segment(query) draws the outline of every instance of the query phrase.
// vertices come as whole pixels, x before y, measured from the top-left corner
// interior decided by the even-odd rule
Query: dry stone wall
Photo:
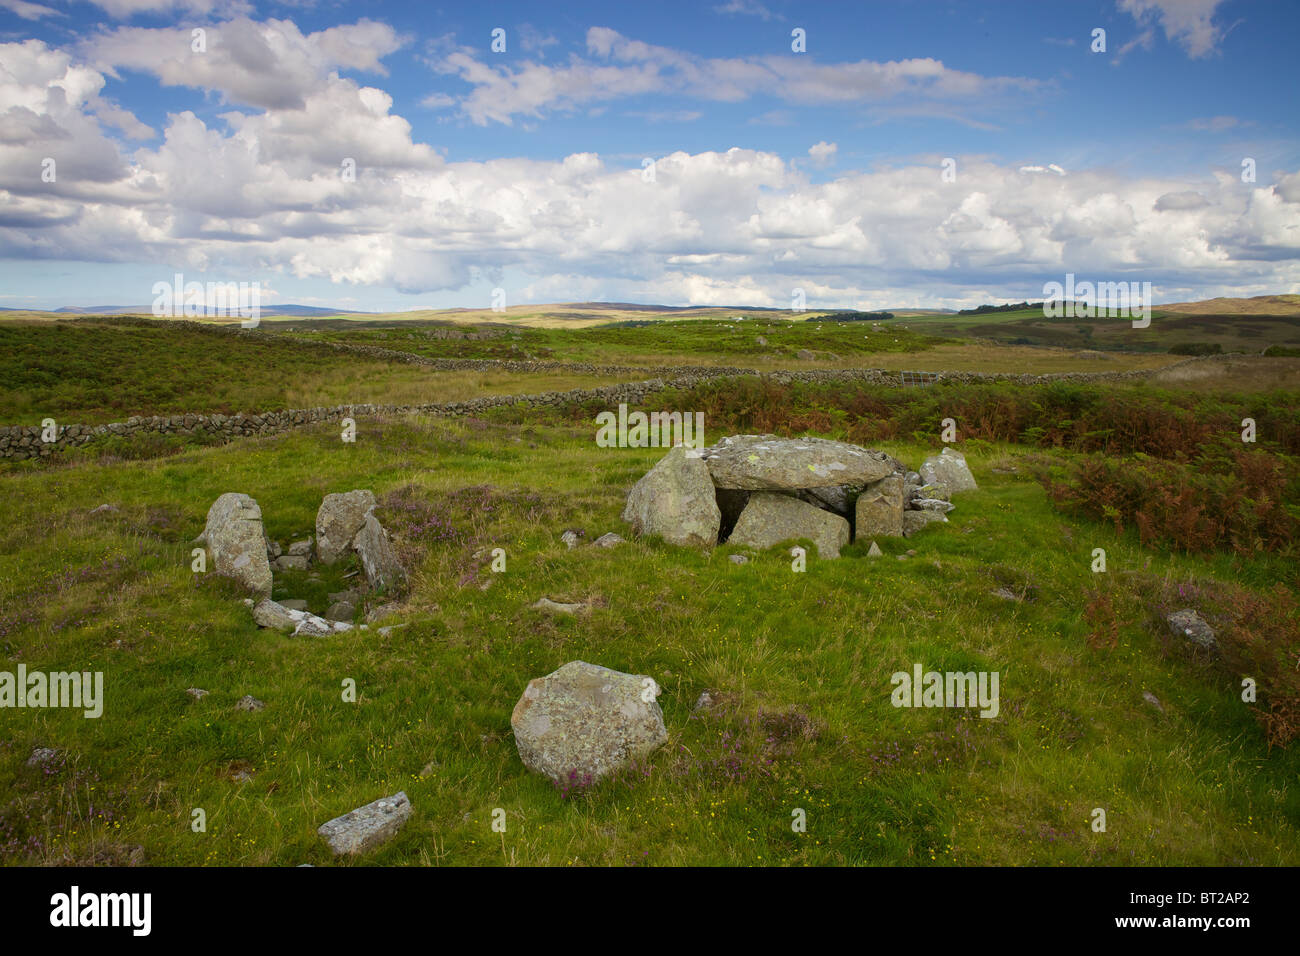
[[[900,373],[878,369],[823,369],[764,372],[754,369],[705,366],[677,366],[658,369],[664,377],[597,387],[529,394],[480,396],[462,401],[413,405],[360,404],[227,415],[190,413],[156,416],[138,416],[103,425],[56,424],[54,441],[45,441],[40,424],[0,426],[0,460],[18,460],[48,456],[65,448],[84,445],[109,436],[130,436],[142,433],[213,436],[229,439],[277,432],[322,422],[353,418],[418,414],[448,417],[471,415],[493,408],[520,404],[556,407],[595,401],[633,404],[667,388],[688,388],[722,376],[759,376],[781,384],[849,382],[901,387]],[[364,350],[379,357],[402,361],[414,360],[442,369],[480,367],[520,372],[563,371],[591,374],[646,374],[644,367],[529,361],[429,359],[372,347],[337,345],[347,351]],[[1059,381],[1085,383],[1131,381],[1145,378],[1156,372],[1218,357],[1196,357],[1155,370],[1092,373],[990,374],[970,372],[940,372],[936,381],[943,383],[974,384],[1000,382],[1034,386]],[[268,335],[251,330],[236,330],[236,334]],[[209,332],[213,327],[192,323]]]

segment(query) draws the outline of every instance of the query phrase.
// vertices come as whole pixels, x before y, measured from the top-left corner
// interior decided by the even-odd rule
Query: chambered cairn
[[[675,446],[630,491],[622,517],[638,534],[657,536],[675,545],[711,547],[721,542],[762,550],[792,540],[812,540],[820,558],[835,558],[850,541],[913,536],[933,523],[946,523],[952,496],[978,487],[962,454],[948,448],[927,459],[915,473],[887,454],[847,443],[817,438],[782,438],[772,435],[730,435],[702,451]]]

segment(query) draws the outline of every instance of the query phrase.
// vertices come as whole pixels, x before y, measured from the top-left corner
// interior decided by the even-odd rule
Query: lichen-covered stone
[[[217,498],[209,510],[204,531],[200,539],[206,546],[212,561],[212,571],[231,576],[245,585],[256,595],[269,595],[272,587],[272,574],[268,558],[260,508],[254,499],[243,493],[226,493]]]
[[[839,549],[849,543],[850,527],[846,519],[794,497],[770,492],[754,492],[729,537],[729,544],[751,547],[762,550],[787,541],[806,538],[813,541],[819,556],[824,559],[839,558]]]
[[[711,547],[717,543],[721,517],[709,471],[702,460],[682,446],[675,446],[631,489],[622,517],[638,534],[658,536],[674,545]]]
[[[898,463],[888,455],[846,443],[816,438],[785,439],[770,435],[728,436],[700,453],[717,488],[777,491],[795,491],[844,485],[863,485],[883,478],[895,471]]]
[[[661,691],[656,681],[647,676],[629,674],[575,660],[544,677],[531,680],[512,712],[511,722],[521,760],[527,768],[558,782],[589,784],[639,758],[645,757],[668,739],[657,697]]]
[[[327,822],[319,827],[317,832],[327,843],[335,855],[355,855],[371,850],[395,836],[409,818],[412,811],[409,799],[403,791],[392,796],[382,798]]]

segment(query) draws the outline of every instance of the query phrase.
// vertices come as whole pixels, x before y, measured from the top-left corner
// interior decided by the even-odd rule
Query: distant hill
[[[336,315],[368,315],[374,313],[346,310],[323,308],[296,304],[265,305],[259,310],[262,317],[274,316],[313,317]],[[64,307],[51,311],[58,315],[140,315],[147,316],[152,313],[152,304],[131,306],[121,306],[111,305],[88,307]],[[29,311],[21,310],[5,309],[2,311]]]
[[[1157,306],[1160,310],[1190,314],[1240,315],[1300,315],[1300,294],[1281,294],[1279,295],[1265,295],[1246,298],[1232,298],[1226,297]]]

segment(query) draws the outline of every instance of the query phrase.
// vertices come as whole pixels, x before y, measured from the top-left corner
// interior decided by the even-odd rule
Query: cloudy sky
[[[793,289],[804,288],[809,307],[963,306],[1041,296],[1048,280],[1151,281],[1156,301],[1300,291],[1300,98],[1294,44],[1300,33],[1300,4],[1270,0],[1026,0],[785,3],[780,0],[468,3],[209,0],[0,0],[0,307],[27,308],[147,303],[158,280],[261,281],[265,300],[371,310],[490,305],[494,287],[511,303],[597,300],[789,307]]]

